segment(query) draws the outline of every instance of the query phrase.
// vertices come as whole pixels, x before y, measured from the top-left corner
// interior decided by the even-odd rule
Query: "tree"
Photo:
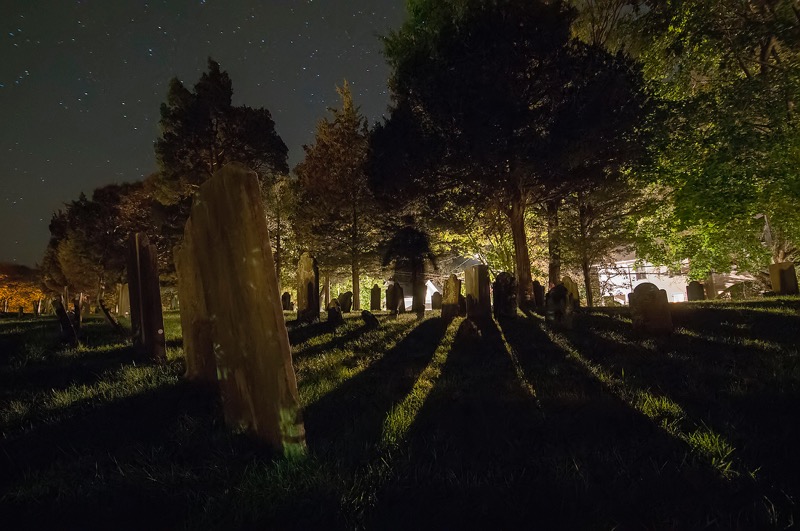
[[[520,0],[449,2],[421,0],[410,2],[410,17],[402,29],[386,38],[386,55],[394,71],[390,84],[395,104],[389,121],[376,131],[373,154],[384,159],[371,165],[380,173],[397,161],[389,146],[407,153],[399,161],[410,176],[409,186],[429,193],[443,186],[468,195],[467,201],[498,203],[506,215],[513,240],[519,303],[531,300],[531,266],[525,227],[526,209],[532,201],[546,201],[549,221],[556,227],[558,207],[563,197],[583,180],[620,166],[627,155],[642,105],[636,70],[625,57],[610,55],[598,47],[582,44],[569,38],[572,13],[560,2],[533,2]],[[423,138],[430,147],[424,147],[419,160],[410,159],[416,152],[400,143],[408,131],[420,131],[415,146]],[[560,247],[554,229],[551,244],[551,279],[559,277]],[[393,179],[397,170],[389,170],[376,181]]]
[[[190,92],[177,77],[171,80],[166,102],[161,105],[161,137],[155,142],[155,152],[160,171],[157,189],[160,201],[171,205],[191,195],[195,189],[218,169],[230,162],[238,162],[257,172],[261,181],[271,174],[284,174],[288,172],[287,159],[288,149],[276,131],[274,122],[269,111],[263,108],[254,109],[246,106],[233,106],[232,101],[232,82],[226,71],[221,71],[218,63],[209,58],[208,69]]]
[[[271,242],[279,286],[291,283],[294,276],[294,270],[288,275],[284,266],[293,258],[299,257],[293,224],[291,222],[297,207],[296,184],[289,175],[280,175],[270,184],[262,184],[262,196],[266,209],[268,227],[271,237]]]
[[[347,81],[337,91],[341,99],[341,108],[329,110],[332,116],[318,121],[313,145],[304,146],[305,159],[294,168],[298,178],[298,206],[295,227],[307,247],[317,254],[321,265],[325,267],[349,266],[352,277],[354,310],[360,309],[360,273],[363,266],[375,259],[376,231],[374,219],[377,214],[375,200],[368,186],[365,170],[368,142],[367,122],[353,102]]]

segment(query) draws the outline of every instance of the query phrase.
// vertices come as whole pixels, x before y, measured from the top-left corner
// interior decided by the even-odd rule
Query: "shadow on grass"
[[[369,518],[381,528],[482,528],[519,528],[537,525],[547,528],[603,528],[624,527],[666,528],[702,526],[720,513],[735,521],[737,508],[729,499],[733,489],[708,465],[687,458],[690,449],[609,391],[605,385],[550,340],[535,317],[504,320],[500,328],[490,322],[482,327],[480,340],[461,335],[452,346],[437,383],[415,419],[405,460],[397,465],[396,475],[377,496],[380,501]]]
[[[304,414],[308,445],[315,453],[332,454],[350,466],[364,460],[380,438],[384,419],[393,406],[402,400],[411,389],[418,376],[430,361],[449,324],[439,317],[425,319],[382,357],[353,377],[345,381],[305,409]]]

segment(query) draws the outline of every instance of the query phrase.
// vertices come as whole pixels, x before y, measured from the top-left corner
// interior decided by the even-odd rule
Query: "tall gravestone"
[[[74,347],[78,345],[78,341],[77,334],[67,312],[60,299],[54,299],[52,302],[52,306],[59,321],[63,340]]]
[[[493,288],[493,310],[495,318],[502,317],[515,317],[517,310],[517,282],[513,275],[506,272],[501,272],[496,277],[495,281],[492,286]]]
[[[796,274],[795,265],[793,262],[782,262],[784,263],[772,264],[769,266],[770,278],[773,292],[780,295],[795,295],[799,293],[798,288],[798,282]]]
[[[705,300],[705,287],[700,282],[696,281],[691,281],[688,285],[686,289],[688,301],[698,301]]]
[[[431,295],[431,310],[441,310],[443,303],[443,298],[442,293],[436,292]]]
[[[578,285],[568,276],[564,276],[561,283],[567,288],[569,296],[569,302],[573,305],[573,309],[577,310],[580,306],[580,297]]]
[[[186,367],[185,375],[187,379],[210,386],[217,386],[217,366],[213,347],[212,326],[210,315],[206,305],[203,280],[197,262],[206,257],[202,254],[209,251],[197,249],[191,218],[185,225],[183,242],[173,250],[173,254],[178,283],[178,296],[182,302],[180,312],[184,355]]]
[[[381,308],[381,289],[376,283],[372,288],[370,294],[370,311],[379,311]]]
[[[387,287],[386,292],[386,309],[393,315],[397,314],[398,306],[398,294],[395,282],[390,282]]]
[[[287,331],[283,315],[265,215],[255,174],[238,165],[227,165],[202,184],[193,204],[187,230],[193,249],[194,266],[198,271],[211,328],[219,386],[226,420],[229,425],[247,429],[285,455],[295,455],[305,451],[305,435]],[[303,303],[314,302],[305,308],[319,314],[318,275],[313,259],[304,254],[299,270],[308,273],[299,287],[312,292],[303,294]]]
[[[454,275],[450,275],[444,283],[444,292],[442,295],[442,318],[449,321],[459,316],[458,308],[458,298],[461,294],[461,281]]]
[[[673,330],[673,326],[667,294],[665,290],[661,290],[652,283],[646,282],[637,286],[629,296],[630,311],[634,330],[654,334],[670,334]]]
[[[546,321],[548,325],[567,329],[571,329],[573,324],[573,317],[575,306],[568,288],[563,283],[559,283],[548,292],[545,298],[546,314]]]
[[[339,303],[342,313],[348,313],[352,310],[353,302],[353,293],[349,291],[340,294],[337,299]]]
[[[281,302],[282,310],[287,311],[293,310],[292,309],[291,296],[289,292],[284,292],[281,297]]]
[[[542,309],[545,305],[545,293],[544,286],[537,280],[532,282],[534,302],[537,309]]]
[[[406,313],[406,305],[404,291],[402,287],[399,283],[395,283],[395,290],[397,301],[397,311],[400,315]]]
[[[319,271],[316,259],[307,252],[302,254],[298,263],[297,276],[297,287],[298,293],[297,310],[298,308],[297,317],[298,321],[313,322],[318,321],[320,316],[319,283]]]
[[[142,233],[134,233],[129,236],[127,270],[131,311],[130,317],[133,335],[134,346],[139,348],[144,356],[159,363],[164,363],[166,359],[166,349],[157,259],[157,251],[155,246],[149,243],[147,236]]]
[[[474,320],[484,319],[490,317],[491,313],[490,286],[488,266],[480,263],[469,268],[465,272],[466,309],[467,317]]]

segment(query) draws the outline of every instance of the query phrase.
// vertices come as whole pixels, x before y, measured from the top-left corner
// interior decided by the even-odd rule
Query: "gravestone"
[[[134,344],[144,356],[159,363],[166,363],[166,350],[156,247],[150,243],[146,235],[142,233],[131,233],[128,242],[127,273],[131,311],[130,317]]]
[[[129,316],[131,311],[130,306],[130,301],[129,286],[126,282],[125,284],[118,284],[118,307],[117,314],[124,316]]]
[[[297,308],[297,320],[311,323],[319,320],[320,315],[319,284],[319,271],[316,259],[307,252],[302,254],[298,263],[297,276],[297,289],[298,293]]]
[[[361,313],[362,318],[364,321],[366,327],[371,328],[378,328],[380,324],[377,318],[370,312],[364,309]]]
[[[196,255],[195,238],[191,219],[188,219],[184,229],[184,238],[181,244],[175,247],[173,254],[178,283],[178,295],[182,302],[180,313],[183,343],[183,349],[186,367],[185,378],[212,387],[217,386],[217,366],[213,347],[212,324],[206,304],[203,281],[197,262],[204,257]]]
[[[291,311],[292,307],[291,296],[289,292],[284,292],[281,297],[281,302],[282,310],[287,311]]]
[[[370,311],[381,311],[381,288],[376,284],[371,288],[370,299]]]
[[[779,295],[796,295],[799,293],[798,288],[798,282],[796,274],[795,265],[793,262],[782,262],[784,263],[772,264],[769,266],[770,278],[773,292]]]
[[[545,304],[545,290],[543,285],[537,280],[533,282],[533,292],[534,300],[536,308],[540,309],[544,308]]]
[[[461,295],[461,281],[453,274],[451,274],[444,284],[442,303],[442,318],[448,320],[452,320],[460,314],[459,309],[459,298]]]
[[[698,301],[705,300],[705,288],[702,284],[697,281],[693,281],[689,283],[686,289],[688,301]]]
[[[571,329],[573,324],[574,303],[568,289],[564,284],[560,283],[549,291],[546,296],[546,322],[551,326]]]
[[[436,292],[431,295],[431,306],[432,310],[441,310],[443,303],[443,298],[442,293]]]
[[[660,289],[652,283],[646,282],[637,286],[629,296],[630,311],[634,330],[654,334],[670,334],[673,330],[670,308],[666,291]]]
[[[399,314],[403,314],[407,311],[403,287],[398,283],[396,283],[395,286],[396,293],[398,306],[397,306]]]
[[[516,316],[517,310],[517,282],[513,275],[506,272],[501,272],[496,277],[495,281],[492,285],[493,291],[493,313],[496,318],[503,317],[512,317]]]
[[[348,313],[352,310],[353,300],[353,293],[349,291],[344,293],[343,293],[338,296],[338,300],[342,313]]]
[[[52,306],[59,321],[62,337],[63,340],[73,347],[77,347],[78,343],[77,335],[68,314],[65,309],[61,300],[55,298],[52,302]]]
[[[468,268],[465,273],[466,311],[468,319],[481,320],[490,317],[491,312],[490,288],[488,266],[480,264]]]
[[[458,299],[458,317],[467,317],[467,307],[466,296],[459,294]]]
[[[191,266],[196,268],[208,318],[211,323],[211,335],[217,370],[217,378],[226,421],[232,427],[246,429],[284,455],[298,455],[305,450],[305,437],[287,329],[284,320],[265,214],[255,173],[234,164],[224,167],[203,183],[194,199],[184,238],[190,245]],[[315,270],[311,261],[313,304],[310,309],[319,313],[317,284],[313,283]]]
[[[569,295],[569,302],[573,305],[573,309],[578,309],[580,306],[580,296],[578,286],[569,276],[564,276],[561,283],[567,288]]]
[[[18,311],[18,318],[20,318],[20,319],[24,317],[24,310],[23,306],[19,306]]]
[[[396,285],[394,282],[390,282],[387,287],[386,292],[386,309],[393,315],[397,314],[398,305]]]
[[[344,323],[344,321],[340,305],[338,299],[332,299],[326,310],[327,314],[327,321],[328,325],[334,328]]]

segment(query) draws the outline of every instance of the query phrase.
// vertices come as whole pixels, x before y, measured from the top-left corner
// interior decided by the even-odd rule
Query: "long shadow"
[[[570,335],[571,342],[584,357],[618,375],[624,374],[626,385],[635,390],[653,390],[672,399],[698,424],[703,424],[724,436],[736,449],[734,456],[751,469],[760,468],[759,474],[767,480],[760,483],[776,485],[787,493],[798,492],[800,482],[793,471],[800,468],[800,458],[794,450],[800,442],[800,427],[794,419],[800,404],[797,376],[798,356],[784,356],[784,362],[791,364],[781,371],[769,360],[782,357],[772,352],[765,352],[753,347],[724,345],[701,338],[675,334],[670,338],[658,340],[652,349],[645,348],[640,341],[615,341],[602,332],[616,331],[616,324],[603,319],[591,319],[584,323],[580,331]],[[786,495],[772,496],[773,503],[785,505]],[[775,377],[786,378],[782,385],[775,385]]]
[[[480,341],[461,336],[452,347],[439,379],[412,426],[410,456],[401,475],[415,483],[392,485],[381,494],[383,501],[375,510],[375,522],[397,522],[396,527],[479,527],[520,528],[534,523],[545,528],[690,527],[704,525],[711,513],[734,514],[727,497],[732,491],[708,465],[687,462],[688,448],[617,397],[581,365],[567,356],[543,331],[537,318],[503,320],[500,329],[485,326]],[[535,390],[536,399],[525,392],[523,383]],[[503,336],[511,347],[512,357],[507,354]]]
[[[383,422],[393,405],[401,401],[412,388],[418,377],[430,361],[447,328],[448,322],[438,317],[424,320],[382,357],[305,409],[304,413],[307,441],[310,448],[319,453],[334,455],[350,466],[366,459],[365,452],[370,452],[381,436]]]

